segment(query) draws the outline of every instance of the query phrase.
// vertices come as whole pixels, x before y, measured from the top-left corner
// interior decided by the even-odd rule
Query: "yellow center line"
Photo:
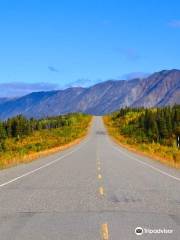
[[[103,197],[104,193],[104,188],[103,187],[99,187],[99,191],[100,195],[102,195]]]
[[[101,225],[101,239],[104,240],[109,240],[109,234],[108,225],[109,224],[105,223]]]
[[[102,175],[100,174],[98,174],[98,179],[102,179]]]
[[[98,171],[102,170],[100,169],[102,168],[98,167]]]

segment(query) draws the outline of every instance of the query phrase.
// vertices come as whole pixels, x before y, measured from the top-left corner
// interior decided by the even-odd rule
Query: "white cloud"
[[[0,97],[12,97],[21,96],[32,92],[43,91],[48,91],[58,89],[58,85],[56,84],[43,82],[37,83],[33,83],[15,82],[11,82],[9,83],[0,83]]]
[[[87,78],[80,78],[76,80],[73,82],[68,83],[70,84],[65,85],[64,89],[65,88],[74,87],[88,87],[98,83],[102,81],[101,79],[91,80]]]
[[[169,22],[168,25],[169,27],[174,28],[180,28],[180,20],[173,20]]]
[[[129,80],[137,78],[145,78],[149,76],[150,74],[149,73],[139,72],[134,72],[126,74],[125,74],[120,77],[120,78],[125,80]]]

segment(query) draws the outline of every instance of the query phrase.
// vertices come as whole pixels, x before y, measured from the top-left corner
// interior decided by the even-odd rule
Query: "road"
[[[0,240],[7,240],[99,240],[110,240],[149,239],[153,240],[166,239],[180,239],[180,171],[169,168],[153,160],[135,154],[116,145],[108,136],[102,122],[101,117],[95,117],[88,137],[78,145],[64,151],[45,157],[39,159],[28,164],[24,164],[8,169],[0,171]],[[145,233],[141,236],[135,235],[135,228],[139,226],[148,229],[169,229],[171,233]]]

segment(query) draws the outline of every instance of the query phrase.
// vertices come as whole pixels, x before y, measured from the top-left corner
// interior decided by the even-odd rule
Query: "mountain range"
[[[28,117],[40,118],[43,117],[64,114],[72,112],[82,112],[97,115],[103,115],[111,112],[126,106],[137,107],[141,106],[148,107],[171,105],[175,104],[180,104],[180,70],[172,69],[174,70],[164,70],[153,74],[145,78],[138,78],[130,80],[110,80],[96,84],[96,85],[86,88],[80,87],[73,87],[61,90],[42,92],[36,92],[20,97],[14,99],[0,98],[0,119],[4,120],[15,115],[22,114]]]

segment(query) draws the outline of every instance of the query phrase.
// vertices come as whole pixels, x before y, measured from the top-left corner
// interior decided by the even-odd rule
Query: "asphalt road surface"
[[[40,159],[29,164],[24,164],[8,169],[0,171],[0,240],[96,240],[110,240],[149,239],[153,240],[166,239],[180,239],[180,171],[169,168],[155,161],[135,154],[116,145],[108,136],[102,122],[101,117],[95,117],[88,137],[80,144],[64,151]],[[135,227],[142,227],[144,233],[140,236],[135,234]],[[151,233],[155,230],[162,231],[168,231],[168,233]]]

